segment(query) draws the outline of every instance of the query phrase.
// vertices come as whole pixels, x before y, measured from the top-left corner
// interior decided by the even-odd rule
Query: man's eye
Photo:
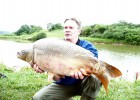
[[[67,27],[69,26],[65,26],[64,29],[69,29],[67,28],[72,29],[74,28],[71,26]]]
[[[65,29],[69,28],[67,27],[67,26],[63,28]]]
[[[69,29],[73,29],[72,25],[71,27],[70,25]]]

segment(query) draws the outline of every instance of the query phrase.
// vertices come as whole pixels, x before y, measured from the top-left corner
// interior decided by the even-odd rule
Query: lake
[[[119,44],[95,44],[96,47],[99,51],[99,59],[100,59],[109,63],[109,64],[113,65],[118,68],[123,72],[123,78],[124,78],[130,81],[133,81],[135,77],[135,72],[140,72],[140,46],[127,45]]]
[[[94,44],[97,49],[98,49],[99,53],[99,59],[108,63],[118,68],[122,71],[123,75],[122,77],[127,80],[132,81],[135,79],[135,72],[139,71],[140,73],[140,63],[139,65],[140,59],[140,46],[127,45],[119,44],[96,44],[98,43]],[[19,59],[17,59],[16,54],[16,52],[22,49],[30,47],[33,44],[31,43],[21,43],[12,41],[4,40],[0,40],[0,63],[2,63],[11,68],[13,68],[17,71],[24,66],[29,66],[29,64]]]

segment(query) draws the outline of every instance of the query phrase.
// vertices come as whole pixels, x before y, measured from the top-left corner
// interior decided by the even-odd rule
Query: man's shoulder
[[[94,54],[94,57],[98,58],[98,51],[94,45],[92,45],[94,44],[86,40],[80,40],[79,45],[80,46],[88,50]]]
[[[82,46],[92,46],[94,45],[90,42],[86,40],[80,39],[79,40],[79,45]]]

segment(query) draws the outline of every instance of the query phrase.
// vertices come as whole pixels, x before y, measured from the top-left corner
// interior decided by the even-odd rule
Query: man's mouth
[[[65,36],[72,36],[69,34],[65,34]]]

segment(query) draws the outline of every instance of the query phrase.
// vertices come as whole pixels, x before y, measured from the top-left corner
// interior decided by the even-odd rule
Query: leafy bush
[[[102,34],[94,33],[95,34],[91,34],[90,37],[97,38],[103,38],[103,35]]]
[[[103,25],[95,25],[93,29],[95,33],[101,34],[105,33],[104,32],[107,28],[107,26]]]
[[[29,26],[25,24],[26,25],[23,25],[19,28],[21,29],[19,29],[15,32],[16,33],[14,34],[19,36],[25,34],[31,34],[35,32],[38,32],[43,29],[41,28],[43,27],[32,25]]]
[[[38,32],[42,30],[42,27],[33,25],[31,25],[30,28],[30,34],[35,33],[33,32]]]
[[[89,36],[93,33],[93,29],[90,27],[84,27],[82,30],[81,36]]]
[[[111,32],[105,31],[104,34],[104,38],[111,39],[113,39],[113,33]]]
[[[59,23],[56,24],[48,23],[47,28],[49,32],[60,29],[63,29],[62,25]]]
[[[119,32],[115,32],[114,34],[113,32],[113,38],[117,40],[124,40],[125,39],[125,35],[123,33]]]
[[[135,30],[129,30],[125,37],[125,41],[131,44],[138,45],[140,42],[140,33]]]
[[[30,38],[27,40],[30,40],[34,41],[44,38],[48,37],[47,36],[45,32],[39,32],[35,34]]]

